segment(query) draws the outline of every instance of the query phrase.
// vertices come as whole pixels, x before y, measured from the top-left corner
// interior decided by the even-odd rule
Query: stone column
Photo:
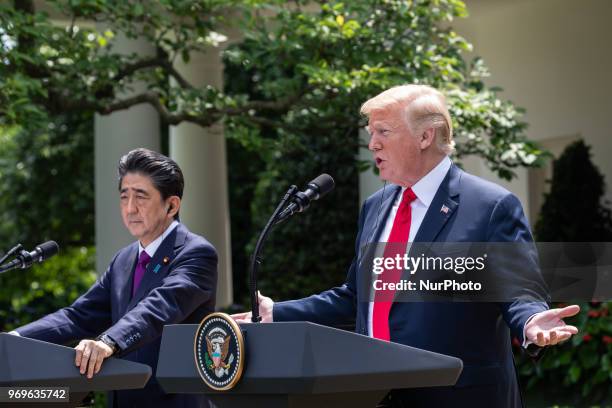
[[[222,125],[218,124],[207,128],[188,123],[183,123],[170,129],[170,155],[182,168],[185,178],[185,190],[181,211],[181,219],[190,230],[203,236],[215,246],[219,255],[217,298],[217,308],[223,308],[233,302],[232,284],[230,230],[226,154],[226,148]],[[218,51],[214,50],[206,54],[192,54],[188,65],[179,60],[174,67],[194,86],[211,85],[218,88],[222,86],[223,65]]]
[[[106,116],[96,114],[95,121],[95,204],[96,266],[99,274],[105,271],[113,255],[121,248],[134,241],[132,237],[122,223],[119,206],[119,199],[117,179],[117,165],[121,156],[130,150],[139,147],[145,147],[159,152],[160,146],[160,124],[159,117],[154,108],[149,105],[141,104],[124,111],[116,112]],[[155,50],[146,40],[137,40],[118,38],[113,50],[123,53],[137,52],[141,56],[154,55]],[[134,92],[138,93],[144,90],[144,85],[135,87]],[[121,99],[131,95],[120,95]]]

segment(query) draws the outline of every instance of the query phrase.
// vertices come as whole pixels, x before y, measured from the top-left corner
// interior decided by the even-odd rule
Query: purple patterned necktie
[[[151,258],[144,249],[141,253],[135,270],[133,284],[132,296],[134,296],[140,284],[146,270],[146,266],[147,266],[151,259]]]

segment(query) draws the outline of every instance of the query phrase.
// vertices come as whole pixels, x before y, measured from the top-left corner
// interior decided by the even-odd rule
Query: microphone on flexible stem
[[[249,279],[251,299],[251,321],[254,323],[260,322],[262,318],[259,313],[259,302],[257,294],[257,272],[262,260],[259,255],[270,231],[274,225],[288,218],[296,212],[300,212],[306,210],[309,206],[311,201],[317,200],[332,190],[334,186],[334,181],[332,177],[327,174],[322,174],[310,182],[304,192],[297,192],[297,187],[292,185],[278,205],[259,236],[252,256],[249,271]]]
[[[323,173],[310,182],[306,187],[305,191],[296,193],[293,197],[291,202],[281,213],[275,223],[280,223],[297,212],[302,212],[309,208],[311,202],[319,199],[324,196],[332,190],[334,189],[335,183],[333,179],[330,175]]]
[[[30,267],[35,263],[40,263],[57,254],[59,250],[58,244],[54,241],[48,241],[37,246],[34,250],[30,252],[23,250],[17,256],[14,260],[0,267],[0,273],[19,268],[20,269],[25,269]]]

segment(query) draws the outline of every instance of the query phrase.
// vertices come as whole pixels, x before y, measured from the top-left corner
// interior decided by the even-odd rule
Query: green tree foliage
[[[95,112],[106,114],[142,103],[148,103],[155,107],[165,123],[174,125],[187,121],[206,126],[224,119],[249,127],[269,126],[287,131],[303,130],[306,123],[325,124],[333,117],[336,123],[347,121],[358,127],[357,107],[366,99],[381,90],[400,83],[414,82],[430,84],[447,91],[456,126],[460,154],[478,154],[503,177],[512,178],[512,168],[536,163],[541,154],[523,135],[525,124],[519,121],[520,111],[511,104],[498,98],[494,89],[485,89],[482,79],[488,72],[478,59],[467,64],[461,54],[472,47],[447,26],[454,18],[467,16],[465,5],[460,0],[361,0],[349,2],[333,2],[263,0],[239,1],[225,0],[136,2],[116,2],[97,0],[49,0],[44,10],[37,10],[32,0],[0,3],[0,122],[9,125],[47,121],[47,116],[65,112]],[[241,26],[244,46],[225,52],[226,60],[254,73],[250,92],[226,94],[211,86],[195,87],[173,67],[177,59],[189,61],[191,53],[209,51],[227,38],[218,31],[226,30],[229,23]],[[152,56],[120,53],[114,49],[118,37],[147,39],[157,52]],[[136,83],[145,84],[145,91],[134,93]],[[309,130],[312,135],[321,129],[316,127]],[[177,86],[167,86],[170,77]],[[81,22],[96,22],[95,27]]]
[[[8,125],[47,121],[47,116],[65,112],[95,112],[106,114],[143,103],[154,105],[165,123],[175,125],[187,120],[207,127],[227,114],[239,115],[257,106],[226,97],[215,87],[194,87],[177,72],[173,64],[177,58],[188,62],[191,52],[206,51],[226,38],[211,29],[224,21],[222,14],[231,5],[238,2],[227,0],[189,1],[122,2],[95,0],[52,0],[45,2],[43,9],[36,9],[34,0],[16,0],[0,3],[0,121]],[[143,57],[133,53],[121,53],[113,49],[117,38],[138,39],[149,41],[156,51],[156,55]],[[135,83],[145,84],[145,91],[133,94]],[[178,86],[166,86],[171,77]]]
[[[91,114],[67,115],[56,115],[44,128],[24,126],[0,133],[0,233],[1,251],[8,250],[10,246],[18,242],[30,249],[44,240],[55,239],[61,246],[92,245],[94,240],[93,188],[93,123]]]
[[[335,125],[353,129],[352,135],[363,122],[358,115],[359,105],[375,94],[394,85],[409,83],[425,83],[443,90],[447,94],[456,130],[459,157],[473,153],[483,157],[491,168],[504,178],[513,178],[512,167],[535,165],[543,153],[524,137],[525,123],[520,121],[521,110],[497,97],[496,89],[487,89],[481,80],[489,74],[480,58],[467,63],[462,55],[471,49],[471,45],[447,26],[454,18],[468,16],[462,1],[388,1],[362,0],[349,2],[326,2],[315,8],[316,2],[296,2],[297,6],[286,6],[284,2],[261,2],[248,14],[244,40],[241,45],[225,51],[226,62],[250,73],[249,95],[268,101],[268,108],[286,107],[286,112],[263,115],[265,109],[248,111],[249,115],[232,117],[234,123],[266,125],[289,133],[304,132],[304,123],[309,123],[308,131],[313,138]]]

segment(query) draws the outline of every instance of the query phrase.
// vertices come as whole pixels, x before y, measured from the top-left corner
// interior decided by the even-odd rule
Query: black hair
[[[182,171],[176,162],[168,157],[157,152],[144,148],[138,148],[129,152],[119,160],[118,169],[118,187],[121,191],[122,179],[128,173],[140,173],[150,178],[154,186],[160,193],[163,200],[171,196],[177,196],[182,199],[184,186],[184,180]],[[178,220],[178,212],[174,218]]]

